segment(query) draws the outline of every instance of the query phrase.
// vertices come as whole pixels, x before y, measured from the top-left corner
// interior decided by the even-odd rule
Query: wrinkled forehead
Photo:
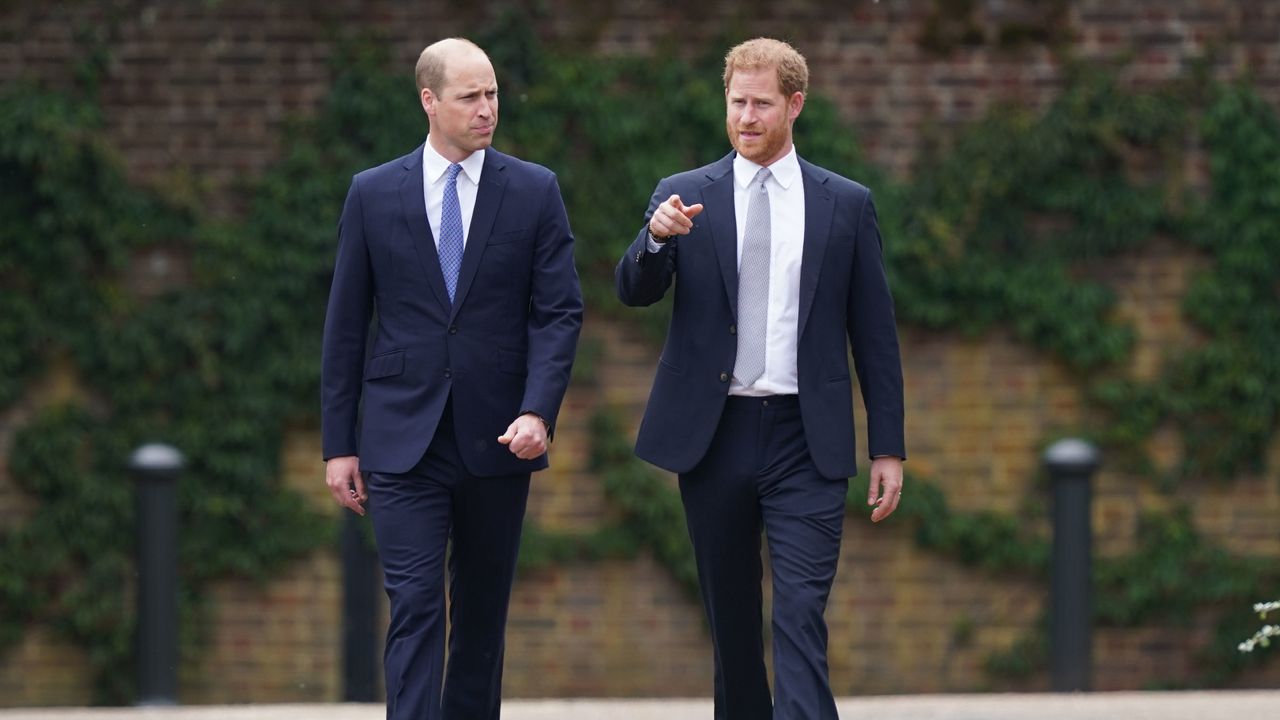
[[[452,55],[445,60],[444,91],[449,92],[461,90],[485,89],[496,86],[496,79],[492,65],[483,53],[472,50],[461,50],[456,55]]]

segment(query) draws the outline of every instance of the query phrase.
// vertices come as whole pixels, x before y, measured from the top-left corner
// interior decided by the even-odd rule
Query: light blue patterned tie
[[[739,265],[737,347],[734,375],[742,386],[750,386],[764,374],[765,366],[767,323],[769,299],[771,248],[771,208],[766,182],[771,175],[769,168],[761,168],[753,180],[748,193],[748,208],[744,229],[742,255]]]
[[[443,198],[438,251],[442,271],[450,301],[453,302],[462,262],[464,248],[463,235],[463,226],[457,190],[457,177],[463,166],[455,163],[450,165],[448,169]]]

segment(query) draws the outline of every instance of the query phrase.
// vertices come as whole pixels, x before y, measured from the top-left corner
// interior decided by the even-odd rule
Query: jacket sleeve
[[[357,454],[356,428],[362,381],[365,347],[373,301],[372,269],[365,237],[359,177],[353,179],[345,201],[338,228],[339,243],[323,332],[321,368],[321,410],[323,458],[327,460],[333,457]]]
[[[549,424],[549,436],[553,434],[558,412],[569,382],[582,322],[583,302],[574,260],[574,239],[558,184],[552,176],[542,203],[535,242],[528,330],[529,346],[526,385],[521,410],[536,412]]]
[[[664,180],[658,183],[644,217],[644,223],[638,235],[625,252],[615,269],[615,278],[617,295],[623,304],[634,307],[651,305],[661,300],[670,286],[675,273],[678,239],[674,238],[663,244],[658,252],[652,254],[648,249],[649,236],[648,224],[658,206],[671,194],[668,182]]]
[[[872,198],[869,192],[862,203],[855,242],[853,268],[847,309],[848,329],[856,370],[866,409],[869,456],[891,455],[905,459],[903,382],[893,300],[883,262],[882,242]]]

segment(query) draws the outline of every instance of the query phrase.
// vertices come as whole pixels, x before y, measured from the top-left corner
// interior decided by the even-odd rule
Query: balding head
[[[424,49],[420,56],[414,69],[418,90],[429,89],[437,95],[441,93],[445,85],[447,68],[451,60],[474,55],[478,55],[488,61],[487,55],[478,45],[464,38],[448,38],[436,42]]]
[[[429,121],[429,143],[439,154],[452,162],[460,162],[471,154],[490,145],[498,118],[498,87],[493,67],[486,54],[472,42],[459,38],[450,38],[434,43],[423,51],[416,67],[416,77],[421,105]]]

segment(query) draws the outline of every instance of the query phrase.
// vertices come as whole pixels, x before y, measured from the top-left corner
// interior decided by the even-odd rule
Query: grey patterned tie
[[[761,168],[752,181],[748,195],[748,207],[745,225],[741,260],[739,264],[737,340],[737,351],[734,375],[743,386],[749,386],[763,375],[765,368],[766,329],[769,299],[771,246],[771,216],[769,195],[765,184],[771,174],[768,168]]]

